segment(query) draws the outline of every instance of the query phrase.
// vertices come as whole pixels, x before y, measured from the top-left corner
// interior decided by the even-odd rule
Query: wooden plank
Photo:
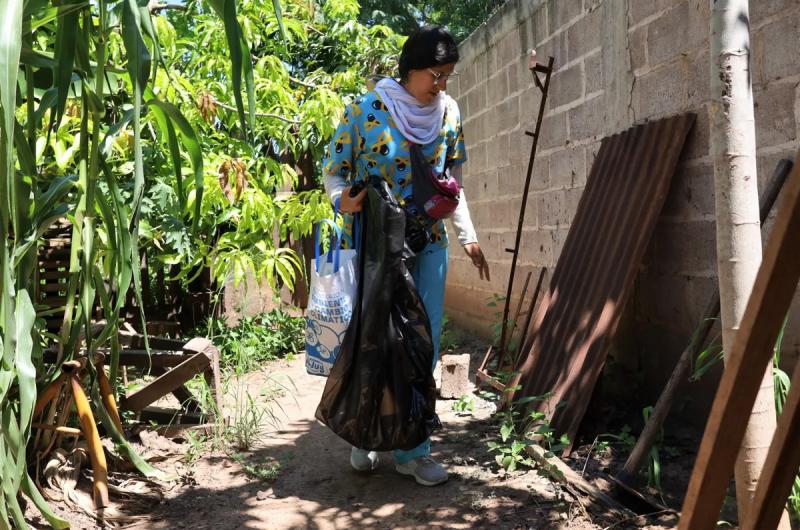
[[[146,407],[141,411],[139,416],[140,420],[146,422],[153,421],[159,424],[171,424],[198,425],[206,423],[207,419],[207,415],[200,413],[188,413],[160,407]]]
[[[715,527],[749,417],[766,368],[772,357],[772,351],[800,277],[800,206],[800,163],[791,172],[784,190],[784,196],[777,214],[754,285],[715,397],[685,498],[678,530],[705,530]]]
[[[797,363],[795,368],[786,402],[779,418],[777,428],[761,473],[753,500],[741,530],[759,530],[777,528],[800,465],[800,363]]]
[[[195,375],[203,372],[211,363],[210,355],[205,352],[201,352],[190,357],[182,363],[159,377],[121,402],[121,406],[127,410],[138,411],[151,404],[163,396],[175,390]]]
[[[545,473],[557,482],[574,487],[590,497],[593,504],[597,505],[600,510],[607,513],[609,511],[616,512],[617,517],[624,517],[633,515],[633,513],[606,493],[591,484],[552,453],[537,445],[526,446],[526,452],[540,465],[539,469]]]
[[[151,350],[150,357],[145,350],[122,350],[120,353],[120,366],[131,366],[139,368],[171,368],[179,365],[189,357],[182,352],[155,350]],[[48,363],[52,363],[56,361],[56,353],[51,350],[45,350],[43,358],[44,362]],[[110,364],[110,356],[106,356],[104,363]]]

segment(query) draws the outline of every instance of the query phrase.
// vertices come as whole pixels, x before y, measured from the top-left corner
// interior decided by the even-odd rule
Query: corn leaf
[[[182,142],[188,154],[194,171],[195,181],[195,198],[194,207],[195,207],[192,230],[195,234],[199,224],[201,213],[201,209],[204,186],[202,149],[196,132],[177,107],[168,102],[153,98],[148,101],[148,105],[153,108],[157,108],[165,114],[177,128],[180,134]]]

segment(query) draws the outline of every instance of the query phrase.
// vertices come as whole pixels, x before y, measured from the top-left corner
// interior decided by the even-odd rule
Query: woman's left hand
[[[467,255],[471,258],[472,262],[479,270],[480,278],[484,280],[484,273],[486,281],[490,281],[490,277],[489,266],[481,249],[479,244],[477,242],[473,243],[468,243],[463,247]]]

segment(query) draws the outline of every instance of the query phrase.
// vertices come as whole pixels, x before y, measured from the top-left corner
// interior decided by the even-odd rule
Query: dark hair
[[[402,80],[406,80],[410,69],[421,69],[459,62],[459,54],[457,44],[448,30],[439,26],[424,26],[408,37],[402,49],[399,61],[399,73]]]

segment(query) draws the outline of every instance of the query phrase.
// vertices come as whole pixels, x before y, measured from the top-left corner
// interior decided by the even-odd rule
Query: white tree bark
[[[730,351],[750,294],[762,257],[757,179],[755,130],[751,80],[748,0],[711,0],[710,43],[711,104],[709,109],[711,146],[715,178],[716,234],[723,347],[726,352]],[[771,365],[765,373],[745,434],[735,468],[736,495],[740,522],[744,520],[776,426]],[[779,528],[789,530],[788,516],[785,511]]]

